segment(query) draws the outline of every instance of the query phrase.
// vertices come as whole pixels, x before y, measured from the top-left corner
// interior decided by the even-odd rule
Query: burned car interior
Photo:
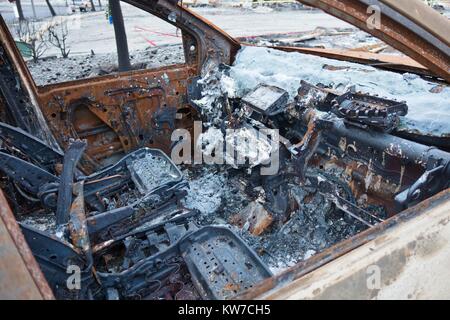
[[[29,247],[56,299],[159,299],[178,300],[255,298],[267,288],[285,280],[273,280],[297,270],[310,258],[360,234],[389,223],[399,214],[440,194],[446,195],[450,186],[450,137],[448,117],[434,121],[419,118],[422,108],[447,108],[449,101],[450,59],[448,43],[431,30],[422,28],[412,17],[389,15],[390,8],[382,13],[387,17],[381,29],[371,33],[400,50],[418,63],[397,64],[341,54],[293,48],[270,48],[241,43],[175,0],[130,1],[126,2],[171,23],[181,30],[185,63],[165,67],[122,72],[42,86],[36,85],[4,22],[0,19],[1,46],[0,51],[0,186],[9,206]],[[324,10],[369,31],[357,18],[365,14],[366,1],[307,1],[302,2]],[[81,289],[68,289],[66,282],[70,266],[81,269]],[[419,34],[423,36],[412,43],[410,38]],[[437,86],[445,88],[433,94]]]

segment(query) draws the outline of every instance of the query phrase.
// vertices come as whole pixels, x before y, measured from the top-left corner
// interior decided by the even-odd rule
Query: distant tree
[[[60,21],[53,24],[49,27],[48,32],[49,35],[48,40],[50,44],[59,49],[63,58],[67,58],[69,56],[70,50],[67,45],[67,39],[69,32],[67,25],[67,21],[62,19]]]
[[[109,0],[110,9],[110,13],[112,17],[113,24],[115,33],[116,43],[118,58],[118,65],[119,71],[126,71],[131,70],[131,67],[126,33],[124,23],[122,12],[119,0]]]
[[[96,11],[96,10],[93,0],[90,0],[91,7],[91,11]]]
[[[56,16],[56,13],[54,9],[49,0],[45,0],[46,3],[49,9],[52,16]]]
[[[18,39],[22,42],[26,43],[30,49],[32,58],[34,62],[37,62],[41,56],[45,53],[48,48],[47,41],[46,42],[48,29],[43,27],[43,25],[37,22],[24,20],[22,21],[19,20],[14,26],[15,32]]]

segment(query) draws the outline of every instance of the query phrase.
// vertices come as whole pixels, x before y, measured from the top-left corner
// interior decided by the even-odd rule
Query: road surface
[[[260,7],[255,10],[236,8],[219,9],[215,8],[196,8],[192,9],[235,37],[312,30],[319,26],[330,28],[340,28],[351,27],[348,24],[318,11],[311,11],[288,9],[281,11],[275,11],[266,7]],[[70,32],[68,42],[72,54],[88,54],[92,50],[96,53],[107,53],[115,51],[114,29],[105,16],[105,12],[76,13],[64,17],[68,22]],[[146,48],[181,43],[180,32],[173,26],[146,12],[123,3],[122,7],[130,51],[146,49]],[[50,48],[46,54],[55,55],[59,52],[54,48]],[[7,4],[1,3],[0,12],[4,15],[3,8]]]

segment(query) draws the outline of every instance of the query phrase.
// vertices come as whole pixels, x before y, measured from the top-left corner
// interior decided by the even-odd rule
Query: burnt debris
[[[450,154],[442,150],[401,138],[397,134],[401,117],[408,113],[407,103],[356,91],[351,87],[339,91],[332,87],[300,81],[298,93],[293,99],[288,99],[288,93],[281,88],[260,84],[241,97],[222,94],[229,81],[228,69],[223,67],[215,75],[207,74],[201,82],[205,83],[212,78],[216,80],[207,89],[207,98],[194,100],[193,104],[203,116],[206,132],[200,138],[202,151],[206,157],[220,152],[229,156],[227,148],[231,145],[235,158],[244,157],[249,161],[236,166],[232,160],[225,163],[239,171],[221,169],[217,174],[221,174],[225,206],[216,210],[216,215],[205,217],[206,223],[224,221],[237,227],[240,233],[274,271],[289,266],[379,223],[405,209],[449,187],[449,166]],[[252,164],[251,158],[232,143],[228,144],[229,135],[223,128],[234,130],[232,136],[244,130],[277,130],[276,148],[269,150],[257,147],[266,158],[275,151],[279,152],[279,169],[276,174],[263,177]],[[258,140],[241,135],[248,144],[246,151],[259,144]],[[275,140],[268,135],[263,138],[270,143]],[[231,213],[228,206],[236,207]],[[218,85],[216,79],[221,79],[222,84]],[[264,167],[264,163],[259,161],[258,166]],[[215,113],[209,112],[213,105]],[[221,92],[217,97],[213,92]]]
[[[55,157],[62,161],[61,175],[55,170],[49,173],[50,167],[35,163],[23,152],[16,154],[14,143],[28,139],[7,140],[13,130],[17,138],[24,132],[5,125],[9,134],[2,135],[5,146],[1,153],[2,171],[13,186],[27,199],[39,204],[42,210],[40,216],[48,216],[47,222],[51,221],[51,226],[36,228],[39,221],[22,220],[18,217],[24,234],[57,298],[99,299],[174,298],[230,298],[270,276],[271,272],[241,238],[227,228],[210,226],[204,227],[198,226],[195,219],[200,211],[183,208],[179,201],[185,194],[186,182],[179,170],[167,156],[159,150],[146,148],[135,151],[111,166],[86,177],[75,169],[87,143],[80,140],[72,141],[64,156]],[[76,266],[82,274],[81,290],[69,290],[66,284],[67,272],[72,266]],[[19,213],[24,211],[20,201],[15,209]],[[47,193],[45,198],[38,198],[44,189]],[[60,167],[61,163],[56,160],[55,167]],[[244,270],[253,269],[251,275]],[[98,201],[88,201],[91,196]],[[195,249],[191,244],[195,241]]]
[[[283,88],[260,84],[241,98],[224,95],[222,89],[209,88],[209,99],[215,102],[213,111],[199,93],[191,101],[205,120],[205,131],[194,144],[209,160],[223,153],[224,163],[178,166],[160,149],[141,148],[129,153],[111,165],[86,176],[79,162],[86,148],[85,140],[71,140],[65,153],[56,150],[34,135],[4,123],[0,123],[2,188],[5,190],[27,241],[57,298],[74,299],[231,299],[277,272],[381,222],[404,209],[433,195],[449,186],[450,156],[447,152],[416,143],[393,135],[407,109],[407,104],[348,89],[346,93],[301,81],[297,96],[292,100]],[[67,271],[74,267],[81,274],[79,286],[67,286]],[[276,161],[276,170],[263,174],[272,164]],[[215,84],[222,78],[214,74]]]

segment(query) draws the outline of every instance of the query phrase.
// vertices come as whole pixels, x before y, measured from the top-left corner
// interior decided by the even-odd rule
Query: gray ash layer
[[[146,154],[144,157],[134,160],[130,165],[130,170],[135,174],[131,176],[134,177],[135,183],[142,194],[147,193],[158,187],[179,179],[178,173],[170,162],[165,158],[150,154]]]
[[[54,214],[38,213],[30,214],[18,216],[18,221],[26,225],[36,229],[42,231],[53,233],[57,232],[56,231],[56,217]]]
[[[72,55],[65,59],[63,58],[50,57],[42,59],[35,63],[31,60],[26,62],[37,85],[44,85],[94,77],[117,72],[117,56],[114,52],[110,54],[78,55]],[[181,63],[184,63],[184,57],[181,45],[171,45],[155,48],[150,48],[146,50],[137,50],[130,53],[130,62],[135,69],[149,69]]]
[[[343,215],[315,189],[311,187],[303,187],[293,184],[287,184],[290,191],[298,205],[298,209],[292,212],[288,221],[283,224],[274,222],[261,236],[253,236],[247,231],[230,224],[231,218],[242,211],[247,205],[255,199],[248,195],[240,186],[241,182],[246,179],[246,174],[232,169],[228,170],[223,168],[209,167],[195,168],[186,170],[184,174],[191,186],[184,203],[185,207],[199,209],[201,213],[196,221],[199,225],[218,224],[230,226],[257,252],[265,263],[276,273],[299,262],[307,259],[313,255],[325,249],[366,229],[366,227],[357,221]]]

